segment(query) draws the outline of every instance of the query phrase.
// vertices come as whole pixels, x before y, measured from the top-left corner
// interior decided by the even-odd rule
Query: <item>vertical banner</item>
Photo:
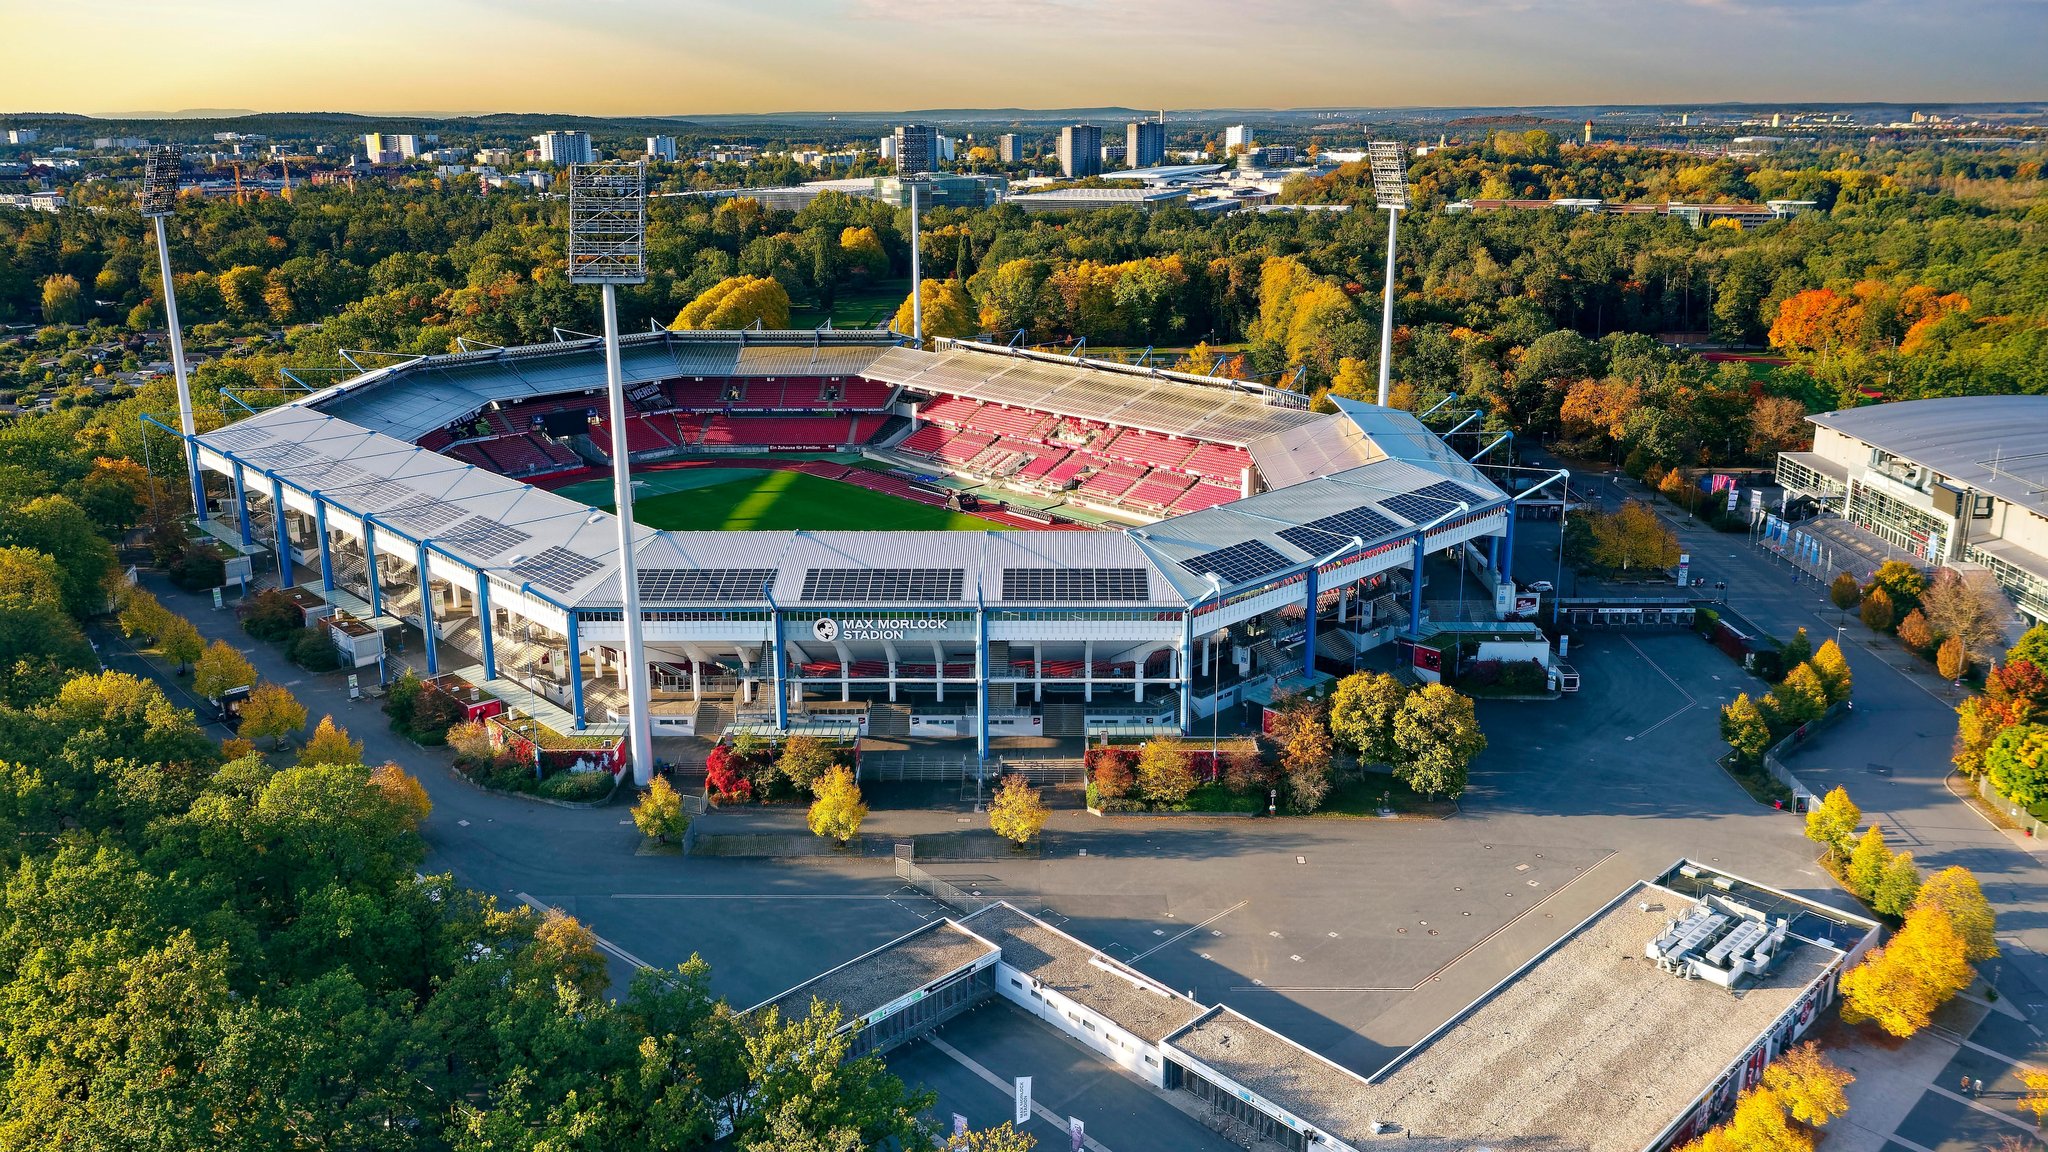
[[[1020,1127],[1027,1124],[1031,1118],[1032,1108],[1031,1093],[1032,1079],[1029,1075],[1015,1078],[1015,1104],[1014,1123]]]
[[[1731,483],[1727,489],[1727,505],[1726,510],[1731,513],[1737,512],[1739,503],[1739,489]]]
[[[1069,1152],[1083,1152],[1085,1141],[1083,1121],[1077,1117],[1069,1117],[1071,1143]]]
[[[1685,588],[1688,584],[1690,558],[1688,553],[1681,553],[1679,558],[1676,575],[1676,586]]]

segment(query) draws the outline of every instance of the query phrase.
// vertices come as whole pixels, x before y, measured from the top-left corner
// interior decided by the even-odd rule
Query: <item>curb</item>
[[[620,787],[620,776],[614,773],[612,790],[602,799],[590,801],[569,801],[527,793],[509,791],[487,787],[466,776],[451,763],[444,766],[449,775],[482,794],[513,798],[553,807],[575,810],[593,810],[609,806],[616,797]]]

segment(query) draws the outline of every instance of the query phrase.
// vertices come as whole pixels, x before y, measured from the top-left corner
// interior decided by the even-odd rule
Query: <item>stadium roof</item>
[[[1149,183],[1171,183],[1196,179],[1216,174],[1224,170],[1224,164],[1185,164],[1181,165],[1163,165],[1146,168],[1122,170],[1104,174],[1107,180],[1134,180]]]
[[[1935,471],[1954,483],[1989,494],[2048,516],[2048,396],[1999,395],[1949,397],[1868,406],[1811,415],[1809,421]]]
[[[937,353],[905,348],[891,349],[862,371],[865,376],[921,391],[1013,405],[1080,419],[1099,421],[1173,436],[1244,447],[1270,434],[1326,421],[1330,418],[1292,405],[1301,399],[1255,385],[1023,351],[965,341],[941,341]]]

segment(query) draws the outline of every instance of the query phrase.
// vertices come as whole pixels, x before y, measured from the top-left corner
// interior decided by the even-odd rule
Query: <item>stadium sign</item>
[[[813,622],[814,638],[823,643],[842,641],[902,641],[924,634],[945,634],[958,622],[940,618],[918,617],[836,618],[824,617]]]

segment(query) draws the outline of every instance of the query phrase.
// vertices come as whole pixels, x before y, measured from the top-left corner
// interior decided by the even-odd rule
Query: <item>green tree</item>
[[[43,318],[46,324],[73,324],[82,321],[84,296],[79,281],[69,274],[58,274],[46,278],[42,285],[42,301]]]
[[[0,509],[0,546],[23,547],[60,559],[65,610],[81,621],[106,609],[108,581],[115,569],[114,551],[82,509],[63,495],[42,496],[16,508]]]
[[[4,663],[0,663],[0,704],[23,706],[53,696],[71,673],[96,667],[93,651],[76,622],[65,613],[63,602],[63,575],[56,561],[39,551],[0,546],[0,654],[4,654]]]
[[[1172,808],[1183,804],[1199,782],[1193,769],[1185,745],[1177,739],[1170,737],[1155,737],[1145,743],[1140,753],[1136,769],[1137,787],[1140,795],[1150,803],[1163,808]]]
[[[1732,702],[1721,710],[1720,728],[1722,739],[1728,743],[1740,764],[1753,766],[1761,762],[1764,753],[1772,742],[1769,727],[1761,712],[1746,693],[1742,693]]]
[[[1793,639],[1784,643],[1780,652],[1785,667],[1795,667],[1808,661],[1813,653],[1813,647],[1809,636],[1805,627],[1799,627],[1796,631]]]
[[[1631,499],[1612,514],[1594,513],[1589,522],[1593,540],[1593,559],[1603,566],[1628,570],[1640,567],[1668,568],[1676,564],[1679,550],[1675,534],[1664,525],[1650,505]]]
[[[180,675],[205,652],[205,641],[195,626],[187,618],[167,613],[157,637],[156,649],[165,658],[172,661]]]
[[[1873,823],[1856,842],[1854,849],[1849,857],[1844,878],[1852,892],[1867,902],[1874,902],[1881,881],[1893,858],[1880,826]]]
[[[1921,876],[1912,852],[1906,851],[1893,855],[1886,863],[1875,883],[1869,898],[1872,908],[1884,916],[1901,917],[1913,906],[1921,884]]]
[[[2008,661],[2025,661],[2040,669],[2048,670],[2048,624],[2036,624],[2029,628],[2008,652]]]
[[[663,844],[673,840],[680,841],[687,831],[690,819],[683,807],[681,795],[671,786],[666,777],[655,776],[632,810],[633,822],[642,835]]]
[[[271,739],[280,748],[285,738],[304,729],[307,719],[306,708],[283,686],[266,682],[257,685],[242,705],[238,734],[242,739],[254,742],[264,739]]]
[[[1389,673],[1359,672],[1346,677],[1339,682],[1331,698],[1329,725],[1332,734],[1341,745],[1356,753],[1367,763],[1392,765],[1401,754],[1393,738],[1395,720],[1408,694],[1408,687]]]
[[[1927,588],[1927,579],[1919,569],[1904,561],[1888,560],[1881,564],[1874,574],[1871,582],[1863,588],[1866,599],[1876,590],[1884,590],[1896,614],[1908,612],[1919,605],[1921,596]]]
[[[800,794],[811,791],[814,786],[835,764],[835,754],[831,745],[821,738],[806,734],[794,734],[784,741],[777,763],[777,770]]]
[[[1000,781],[991,799],[988,810],[990,828],[998,835],[1023,846],[1039,836],[1051,813],[1038,789],[1032,787],[1022,775],[1011,774]]]
[[[1427,684],[1408,695],[1396,717],[1394,740],[1402,755],[1395,767],[1395,777],[1427,796],[1447,795],[1454,797],[1462,793],[1467,782],[1470,761],[1488,745],[1479,727],[1472,701],[1443,684]]]
[[[215,640],[196,658],[193,687],[198,696],[209,699],[218,699],[231,688],[255,685],[257,678],[256,669],[241,653],[221,640]]]
[[[1837,786],[1808,809],[1806,820],[1806,837],[1825,847],[1831,866],[1841,867],[1848,861],[1856,828],[1861,822],[1862,812],[1842,787]]]
[[[817,782],[814,790],[816,798],[809,809],[808,822],[813,833],[822,838],[829,838],[842,845],[856,835],[869,810],[849,769],[836,766]]]
[[[738,1144],[749,1152],[779,1152],[804,1146],[838,1149],[847,1145],[837,1142],[850,1136],[856,1149],[895,1146],[910,1148],[923,1145],[916,1118],[937,1099],[931,1092],[908,1090],[873,1054],[849,1059],[852,1031],[841,1031],[841,1009],[814,1000],[807,1017],[784,1019],[771,1008],[745,1039],[745,1068],[752,1091],[748,1109],[738,1125]]]
[[[2008,727],[1994,739],[1984,759],[1993,784],[1999,793],[2028,809],[2048,799],[2048,726],[2030,723]]]

